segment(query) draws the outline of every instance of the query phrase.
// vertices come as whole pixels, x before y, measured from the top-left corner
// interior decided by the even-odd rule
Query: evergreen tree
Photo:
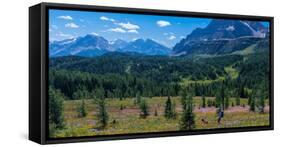
[[[141,112],[140,116],[143,118],[146,118],[149,114],[149,109],[146,99],[141,99],[141,101],[139,105]]]
[[[169,119],[173,117],[172,110],[172,103],[169,95],[168,98],[166,101],[165,109],[164,114],[165,117]]]
[[[252,101],[252,99],[253,91],[248,98],[248,105],[251,105]]]
[[[255,111],[256,103],[256,93],[254,90],[251,95],[249,100],[251,100],[250,103],[250,111],[254,111],[253,112]]]
[[[107,126],[109,117],[106,109],[106,105],[105,98],[100,98],[100,100],[99,98],[97,102],[98,106],[97,104],[98,111],[97,115],[98,123],[100,128],[105,128]]]
[[[181,96],[182,94],[181,99],[182,109],[185,110],[186,108],[186,103],[187,95],[187,91],[185,88],[183,91],[182,89]]]
[[[76,91],[73,93],[73,99],[76,99],[77,100],[81,98],[82,96],[83,95],[81,90],[80,89]]]
[[[136,97],[136,103],[139,104],[141,103],[141,97],[139,92],[137,92]]]
[[[90,98],[90,94],[86,88],[84,86],[83,88],[79,88],[78,90],[73,93],[73,98],[78,100],[83,99],[89,99]]]
[[[64,100],[64,96],[60,91],[53,88],[54,87],[49,86],[49,100],[48,98],[49,104],[49,122],[54,125],[55,128],[63,128],[64,126],[64,118],[63,114],[64,104],[63,105]]]
[[[228,102],[225,102],[225,95],[224,84],[223,82],[221,86],[220,97],[220,106],[222,106],[222,110],[226,109],[225,108],[225,105],[229,106],[229,99]]]
[[[221,97],[219,93],[220,92],[217,92],[215,98],[215,107],[217,108],[221,106]]]
[[[229,103],[230,101],[228,95],[225,99],[225,103],[224,108],[227,109],[229,108]]]
[[[207,106],[210,107],[213,105],[212,100],[208,99],[207,102]]]
[[[97,111],[98,111],[96,117],[97,115],[97,119],[99,127],[103,129],[104,128],[107,126],[108,122],[109,116],[106,109],[106,105],[104,89],[101,87],[99,88],[97,88],[93,93],[92,91],[92,95],[95,105],[96,103]]]
[[[137,99],[135,98],[133,98],[133,103],[136,107],[137,103]]]
[[[86,117],[87,113],[86,111],[84,99],[82,99],[81,105],[77,108],[78,116],[79,117]]]
[[[183,130],[193,130],[191,129],[195,128],[195,114],[193,112],[193,99],[192,95],[189,95],[185,100],[185,109],[184,107],[180,122],[180,129]]]
[[[259,98],[259,112],[263,113],[264,112],[265,102],[265,96],[264,98],[263,96]]]
[[[158,113],[156,108],[155,107],[154,116],[158,116]]]
[[[242,86],[240,88],[240,98],[244,98],[247,97],[246,94],[245,87],[244,89],[244,84],[242,84]]]
[[[202,107],[205,108],[206,106],[206,99],[204,94],[202,97]]]
[[[120,108],[121,111],[122,109],[123,111],[124,107],[121,103]]]
[[[236,102],[236,106],[240,106],[240,97],[238,96],[236,96],[235,101]]]
[[[265,98],[264,94],[262,94],[261,90],[259,90],[257,96],[258,100],[257,104],[258,102],[258,109],[260,113],[263,113],[264,112],[265,102]]]
[[[177,115],[176,108],[176,102],[174,101],[172,101],[172,111],[173,117],[171,118],[176,119]]]
[[[233,95],[235,98],[235,104],[236,106],[240,106],[241,105],[241,101],[239,93],[239,88],[237,88],[237,89],[233,91]]]
[[[98,99],[104,99],[105,97],[105,92],[103,88],[104,87],[99,87],[101,88],[97,88],[94,93],[94,97]]]

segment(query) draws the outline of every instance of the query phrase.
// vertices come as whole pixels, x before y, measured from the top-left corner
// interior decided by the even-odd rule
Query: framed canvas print
[[[273,17],[220,14],[142,9],[47,3],[42,3],[29,8],[29,41],[30,46],[29,57],[29,139],[42,144],[137,138],[232,132],[267,130],[273,130]]]

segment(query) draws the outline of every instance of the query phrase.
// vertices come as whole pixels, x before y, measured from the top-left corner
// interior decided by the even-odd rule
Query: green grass
[[[134,103],[134,99],[128,98],[122,100],[116,99],[106,99],[106,105],[109,116],[109,125],[103,130],[98,129],[96,114],[96,107],[93,102],[93,100],[86,100],[85,102],[88,115],[83,118],[79,118],[76,110],[81,102],[80,100],[66,101],[64,103],[64,114],[65,128],[60,130],[53,130],[50,136],[55,138],[64,137],[91,136],[101,135],[118,134],[139,133],[150,132],[173,131],[179,130],[179,126],[181,111],[182,111],[179,97],[172,97],[172,101],[176,103],[176,109],[177,115],[176,119],[167,120],[164,116],[164,108],[167,97],[155,97],[151,98],[146,98],[149,106],[150,115],[145,119],[139,117],[140,111]],[[235,127],[260,126],[269,125],[269,120],[268,105],[267,103],[266,113],[248,112],[247,99],[241,99],[241,106],[240,106],[231,107],[231,103],[235,103],[235,98],[230,98],[230,108],[225,111],[225,116],[223,119],[221,124],[217,124],[216,108],[214,107],[201,108],[201,97],[194,97],[196,128],[194,129],[202,129],[225,128]],[[207,120],[208,124],[203,123],[201,119]],[[154,116],[154,111],[157,110],[158,116]],[[215,99],[212,97],[206,97],[206,99]],[[121,104],[125,109],[120,110]],[[242,107],[243,104],[246,107]]]
[[[246,55],[251,54],[255,52],[254,49],[257,45],[258,44],[255,44],[251,45],[248,47],[242,50],[236,51],[231,54],[242,55]]]
[[[216,79],[212,80],[205,79],[207,80],[190,80],[190,78],[182,78],[181,82],[179,83],[182,85],[187,85],[195,83],[204,84],[211,84],[211,83],[225,80],[226,77],[225,76],[221,76]],[[239,76],[239,72],[234,68],[231,66],[233,65],[226,67],[224,69],[227,74],[233,79],[237,78]]]
[[[239,73],[236,69],[231,66],[227,67],[224,68],[224,69],[232,79],[234,79],[238,77],[239,75]]]
[[[188,78],[182,78],[182,81],[179,83],[182,85],[187,85],[195,83],[204,84],[210,84],[214,82],[221,81],[222,81],[226,78],[224,77],[218,77],[217,79],[213,80],[207,80],[209,79],[203,80],[191,80]]]

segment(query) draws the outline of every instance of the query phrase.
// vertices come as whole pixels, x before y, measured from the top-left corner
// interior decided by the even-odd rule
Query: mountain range
[[[49,53],[50,57],[64,56],[73,55],[91,57],[100,56],[106,53],[114,52],[129,53],[135,53],[147,55],[181,56],[186,55],[199,55],[203,54],[214,55],[240,53],[246,50],[252,52],[257,52],[266,50],[269,46],[269,29],[259,22],[253,21],[224,20],[214,19],[204,28],[197,28],[179,42],[171,49],[151,39],[139,39],[129,42],[119,39],[113,41],[109,41],[102,37],[102,36],[91,34],[75,38],[58,41],[49,42]]]
[[[110,45],[108,41],[102,37],[101,37],[94,35],[88,34],[88,35],[81,37],[59,41],[55,41],[51,43],[50,44],[49,49],[50,47],[50,53],[49,51],[50,56],[66,56],[70,55],[87,56],[98,56],[103,54],[107,52],[114,51],[114,48]]]
[[[169,48],[162,45],[151,39],[145,39],[147,40],[142,39],[138,39],[130,43],[124,47],[119,49],[118,51],[123,52],[134,52],[143,54],[148,55],[169,55],[171,50]]]
[[[127,42],[123,40],[119,39],[110,42],[101,36],[89,34],[88,35],[81,37],[59,41],[55,41],[51,43],[50,44],[50,51],[49,53],[51,57],[62,56],[74,55],[81,56],[89,56],[87,57],[99,56],[109,52],[132,52],[147,55],[169,55],[171,49],[154,41],[150,39],[138,39],[131,42]]]

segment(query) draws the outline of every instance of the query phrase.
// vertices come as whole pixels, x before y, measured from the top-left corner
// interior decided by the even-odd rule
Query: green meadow
[[[88,114],[84,117],[79,117],[77,111],[82,102],[81,100],[68,100],[64,102],[64,122],[65,124],[63,129],[53,130],[51,128],[51,137],[59,138],[63,137],[92,136],[101,135],[126,134],[134,133],[155,132],[173,131],[180,130],[180,120],[182,112],[182,108],[180,100],[180,97],[172,97],[171,100],[176,104],[176,117],[173,119],[168,119],[164,117],[165,103],[168,97],[153,97],[151,98],[146,98],[148,105],[149,115],[145,118],[140,117],[140,108],[134,103],[134,98],[118,99],[110,98],[106,99],[106,108],[109,115],[108,125],[102,129],[98,128],[97,117],[97,109],[93,99],[85,100],[85,107]],[[218,109],[213,106],[207,106],[202,108],[202,97],[194,97],[193,100],[194,104],[195,124],[195,130],[202,129],[229,128],[255,126],[269,126],[269,110],[268,101],[266,101],[265,111],[262,113],[249,111],[248,100],[249,99],[241,98],[240,105],[236,107],[235,98],[230,98],[230,107],[224,112],[224,116],[220,124],[217,121],[217,117],[216,110]],[[214,101],[214,97],[206,97],[206,100]],[[203,118],[205,122],[202,121]]]

